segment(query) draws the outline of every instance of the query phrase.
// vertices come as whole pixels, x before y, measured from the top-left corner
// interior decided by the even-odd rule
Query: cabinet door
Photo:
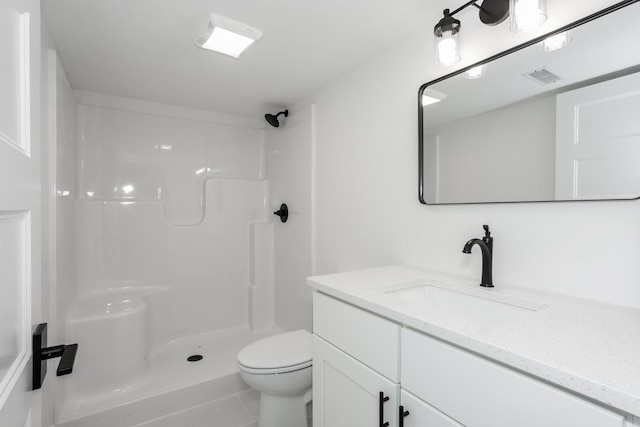
[[[399,383],[399,347],[400,325],[387,319],[316,291],[313,298],[313,333],[317,335],[395,383]]]
[[[401,390],[401,402],[404,411],[409,413],[403,417],[403,427],[465,427],[421,400],[404,390]]]
[[[468,427],[623,427],[627,425],[624,416],[528,376],[421,333],[405,329],[402,336],[402,386],[416,396]]]
[[[398,401],[399,385],[391,381],[362,364],[355,359],[318,337],[314,335],[313,346],[313,419],[314,427],[379,427],[384,425],[388,427],[397,427]],[[382,392],[384,399],[379,398]]]

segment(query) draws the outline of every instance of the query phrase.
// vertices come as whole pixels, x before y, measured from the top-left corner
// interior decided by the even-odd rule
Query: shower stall
[[[56,278],[55,297],[59,340],[80,344],[73,374],[56,380],[56,425],[65,427],[136,426],[168,426],[195,417],[207,417],[206,410],[216,414],[220,426],[254,426],[257,398],[240,379],[235,357],[240,349],[256,339],[283,331],[311,327],[310,295],[303,278],[311,274],[310,229],[311,148],[313,128],[313,108],[292,114],[284,128],[267,130],[263,121],[72,90],[59,63],[55,69],[56,221]],[[272,213],[285,200],[291,209],[289,221],[284,225]]]

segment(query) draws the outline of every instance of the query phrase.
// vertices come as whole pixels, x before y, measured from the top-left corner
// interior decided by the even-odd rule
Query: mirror
[[[466,68],[421,86],[419,94],[419,200],[425,204],[445,204],[579,200],[635,199],[640,197],[640,57],[638,45],[640,41],[640,4],[637,0],[620,3],[565,27]],[[541,43],[551,36],[564,34],[567,29],[570,43],[560,49],[546,52]],[[480,64],[486,67],[481,78],[470,79],[464,75]]]

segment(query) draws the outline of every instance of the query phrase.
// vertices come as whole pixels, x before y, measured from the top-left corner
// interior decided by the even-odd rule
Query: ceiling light
[[[517,33],[523,33],[531,31],[541,26],[547,20],[545,0],[510,0],[511,30]]]
[[[461,57],[460,55],[459,38],[461,22],[452,17],[469,6],[473,6],[479,9],[479,18],[484,24],[493,26],[501,23],[506,19],[509,14],[509,0],[484,0],[479,7],[476,0],[472,0],[452,12],[448,8],[443,11],[444,17],[434,26],[435,50],[435,61],[437,65],[448,66],[452,65],[460,61]]]
[[[477,79],[483,77],[486,73],[487,67],[486,63],[481,65],[477,66],[470,69],[463,74],[464,78],[472,80],[473,79]]]
[[[552,51],[560,49],[566,46],[571,42],[572,38],[569,33],[566,31],[549,37],[544,40],[541,45],[543,50],[549,52],[547,51]]]
[[[202,48],[214,51],[237,58],[241,56],[249,46],[262,37],[262,31],[237,21],[219,15],[211,14],[207,34],[195,41],[196,45]]]
[[[447,95],[444,93],[431,89],[424,89],[422,97],[422,105],[425,106],[437,103],[446,99]]]

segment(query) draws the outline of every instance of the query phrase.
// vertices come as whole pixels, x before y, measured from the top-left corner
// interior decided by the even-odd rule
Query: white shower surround
[[[64,319],[63,334],[68,341],[79,342],[81,349],[73,375],[60,382],[62,402],[58,402],[58,422],[91,425],[97,421],[90,414],[100,413],[115,422],[119,409],[131,413],[130,402],[153,406],[152,396],[189,386],[207,387],[211,396],[221,398],[248,388],[238,377],[235,356],[243,346],[260,337],[279,331],[274,322],[274,224],[266,172],[265,132],[261,123],[172,107],[81,92],[74,93],[80,104],[62,113],[71,116],[77,110],[77,142],[70,136],[61,152],[73,152],[77,143],[77,195],[74,184],[74,173],[63,169],[73,163],[60,158],[59,183],[71,190],[65,196],[59,191],[60,226],[60,239],[74,242],[76,258],[59,246],[59,263],[77,269],[76,280],[58,284],[59,320]],[[206,356],[201,367],[189,367],[185,356],[200,351]],[[204,402],[186,396],[176,411]],[[75,216],[75,226],[69,226],[69,211]]]

